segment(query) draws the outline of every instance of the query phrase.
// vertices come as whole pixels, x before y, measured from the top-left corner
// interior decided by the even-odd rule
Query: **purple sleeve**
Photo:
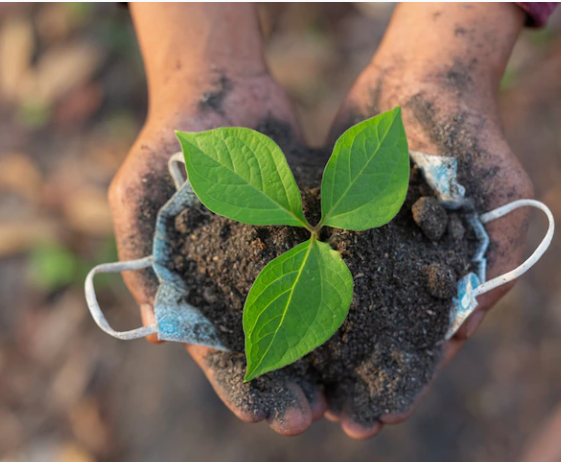
[[[540,27],[544,26],[548,18],[555,8],[558,2],[516,2],[516,4],[526,12],[528,17],[527,21],[527,25],[531,27]]]

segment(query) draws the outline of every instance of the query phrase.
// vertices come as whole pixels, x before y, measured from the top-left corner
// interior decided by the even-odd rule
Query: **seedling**
[[[310,233],[309,239],[269,262],[257,277],[245,301],[243,320],[247,366],[245,381],[292,363],[327,341],[341,325],[346,317],[352,300],[353,282],[351,273],[339,254],[319,238],[322,226],[359,231],[379,227],[387,223],[397,214],[405,199],[409,181],[408,147],[399,106],[392,110],[353,126],[338,139],[323,174],[321,189],[321,220],[313,227],[304,216],[301,195],[292,173],[280,148],[267,136],[246,128],[222,128],[198,133],[176,132],[184,154],[188,178],[195,193],[208,209],[222,216],[251,225],[286,225],[306,228]]]

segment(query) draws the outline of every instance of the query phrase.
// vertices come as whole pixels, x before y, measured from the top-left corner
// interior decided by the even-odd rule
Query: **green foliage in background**
[[[255,225],[287,225],[307,228],[311,235],[310,239],[269,262],[256,279],[245,302],[243,317],[247,366],[245,381],[292,363],[327,341],[345,320],[352,300],[353,286],[352,275],[338,252],[319,240],[320,229],[324,226],[359,231],[382,226],[392,220],[403,204],[409,183],[409,168],[408,149],[400,108],[392,110],[350,128],[336,142],[333,153],[325,168],[321,185],[322,217],[317,225],[311,226],[303,215],[301,195],[281,149],[268,137],[248,128],[222,128],[198,133],[176,132],[185,156],[187,174],[192,187],[203,204],[213,212],[240,222]]]
[[[59,242],[42,242],[30,251],[29,258],[29,269],[28,276],[30,284],[37,289],[52,293],[69,286],[81,287],[91,267],[107,261],[114,261],[118,259],[115,240],[111,238],[107,238],[96,247],[95,256],[91,258],[85,258],[67,246]],[[97,283],[100,288],[111,288],[116,284],[114,279],[108,274],[99,274]]]
[[[31,283],[37,288],[48,291],[55,291],[74,282],[78,268],[79,262],[74,253],[62,245],[55,243],[45,243],[32,250],[30,257],[30,275]]]

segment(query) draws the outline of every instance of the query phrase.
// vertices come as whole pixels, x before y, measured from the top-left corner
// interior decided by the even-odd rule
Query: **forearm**
[[[180,98],[182,89],[186,82],[203,84],[218,72],[241,77],[255,75],[264,72],[266,67],[263,55],[259,26],[254,6],[246,3],[238,4],[203,3],[130,3],[130,9],[143,58],[147,76],[149,95],[151,105],[166,99],[170,94]]]
[[[408,73],[413,74],[412,78],[430,78],[455,77],[449,71],[460,70],[472,79],[476,79],[479,86],[487,86],[489,90],[497,89],[517,37],[524,24],[525,13],[513,3],[403,3],[397,7],[379,50],[374,59],[375,64],[385,66],[407,66]]]

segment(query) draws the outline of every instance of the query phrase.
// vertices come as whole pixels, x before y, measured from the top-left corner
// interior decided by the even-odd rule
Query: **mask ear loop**
[[[185,168],[181,169],[178,164],[181,164],[185,165],[185,161],[183,153],[181,151],[174,154],[169,158],[168,163],[168,169],[171,176],[174,182],[176,190],[179,190],[185,182],[186,180],[183,176],[182,169],[184,172]]]
[[[480,215],[481,222],[485,224],[495,220],[521,207],[528,206],[537,208],[541,210],[546,214],[549,224],[546,234],[536,249],[528,259],[515,269],[477,286],[472,293],[473,298],[488,292],[502,285],[515,280],[531,268],[542,256],[549,246],[552,240],[555,226],[553,216],[549,208],[541,202],[535,200],[525,199],[521,199],[505,205],[484,214]]]
[[[144,269],[150,267],[154,259],[149,256],[135,260],[101,264],[93,268],[88,274],[85,281],[85,294],[87,305],[94,320],[101,329],[108,334],[116,338],[123,340],[129,340],[141,338],[158,332],[156,325],[151,325],[127,331],[117,331],[111,328],[100,307],[96,295],[93,279],[96,274],[103,273],[109,273]],[[181,189],[182,185],[186,181],[178,164],[180,163],[184,164],[183,152],[177,152],[171,156],[168,162],[168,169],[177,190]]]
[[[132,270],[138,270],[150,267],[153,260],[151,256],[129,261],[101,264],[93,268],[89,273],[85,281],[85,295],[87,304],[91,314],[97,325],[108,334],[116,338],[123,340],[131,340],[157,333],[157,329],[156,325],[151,325],[127,331],[115,331],[108,323],[98,303],[93,282],[93,277],[99,273],[103,273],[118,272]]]

